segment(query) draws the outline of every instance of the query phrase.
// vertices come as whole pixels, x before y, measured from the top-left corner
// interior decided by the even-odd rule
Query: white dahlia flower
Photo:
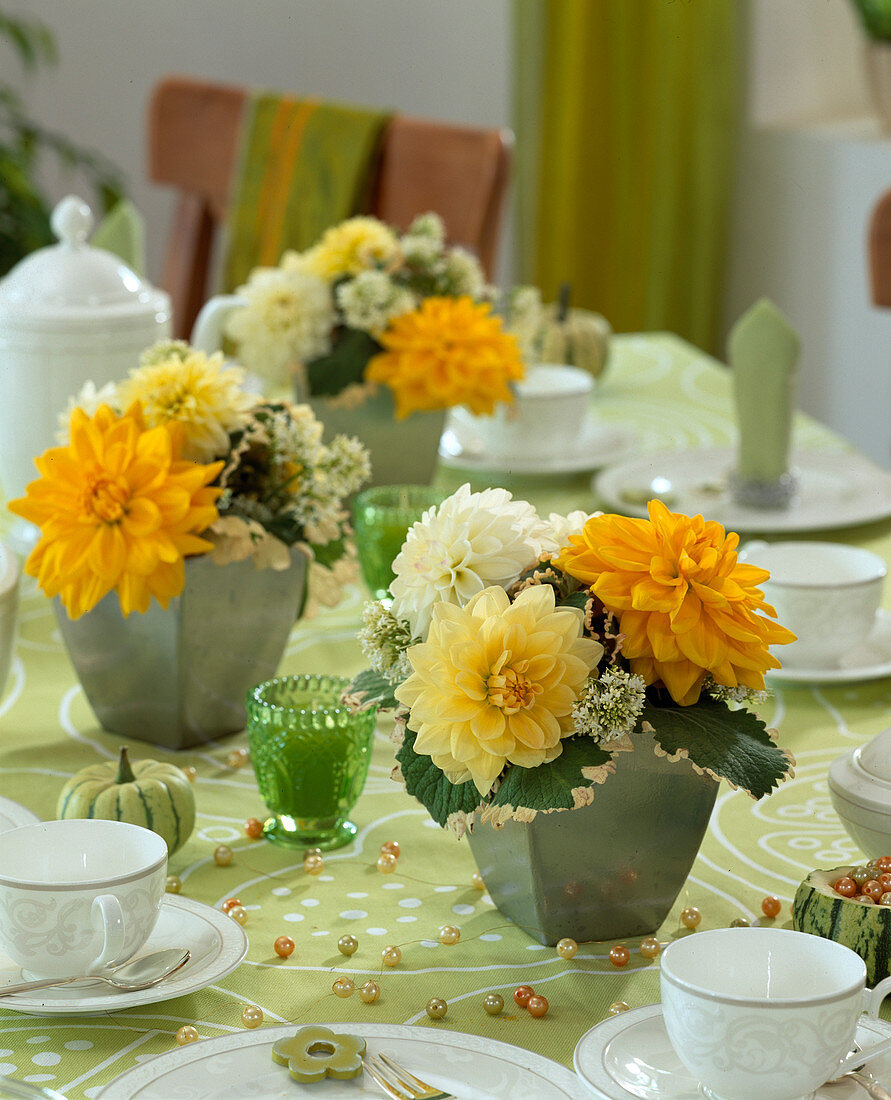
[[[401,551],[393,563],[395,578],[390,587],[393,596],[392,613],[397,618],[409,622],[413,636],[426,637],[434,604],[442,602],[464,607],[476,593],[492,585],[507,587],[514,583],[525,570],[533,566],[545,548],[550,549],[553,542],[548,524],[540,519],[533,506],[526,501],[516,500],[504,488],[492,488],[473,494],[465,483],[437,508],[430,508],[409,530]]]

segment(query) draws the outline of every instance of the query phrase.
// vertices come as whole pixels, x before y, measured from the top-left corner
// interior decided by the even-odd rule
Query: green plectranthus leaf
[[[403,741],[396,754],[407,792],[423,804],[436,822],[443,827],[447,826],[451,817],[459,814],[472,815],[481,807],[481,798],[472,780],[459,784],[451,784],[442,771],[434,765],[430,757],[415,753],[414,746],[417,734],[406,727]]]
[[[654,728],[653,738],[670,757],[682,752],[698,768],[718,779],[724,779],[758,799],[771,792],[789,773],[795,761],[775,743],[764,722],[752,712],[742,708],[731,712],[724,703],[704,697],[693,707],[646,705],[641,719]]]
[[[549,764],[534,768],[511,767],[507,771],[499,788],[489,801],[491,809],[487,808],[483,819],[497,824],[512,818],[523,821],[533,820],[537,813],[552,810],[570,810],[588,804],[593,800],[596,785],[606,780],[611,772],[612,753],[586,736],[563,741],[563,750],[560,756]]]
[[[372,669],[366,669],[355,676],[344,694],[354,699],[363,706],[375,704],[382,709],[394,709],[398,704],[393,693],[395,686],[378,672]]]
[[[363,379],[365,368],[370,358],[382,350],[380,345],[365,331],[344,328],[339,334],[330,353],[305,364],[310,393],[314,396],[339,394],[347,385],[360,383]]]

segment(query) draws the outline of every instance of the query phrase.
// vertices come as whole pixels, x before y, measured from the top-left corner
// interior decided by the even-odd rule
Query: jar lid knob
[[[60,201],[54,209],[51,216],[51,228],[59,240],[64,244],[71,246],[83,246],[93,228],[94,220],[90,207],[83,199],[73,195],[69,195]]]

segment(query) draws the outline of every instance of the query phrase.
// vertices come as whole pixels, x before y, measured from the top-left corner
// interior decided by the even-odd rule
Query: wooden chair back
[[[868,238],[872,302],[879,307],[891,308],[891,190],[887,190],[879,199],[873,209],[870,219]]]
[[[148,174],[151,181],[176,188],[179,195],[166,253],[162,284],[172,297],[175,335],[187,338],[197,313],[209,294],[208,280],[217,230],[226,217],[247,89],[176,76],[164,78],[154,88],[149,110]],[[386,128],[368,212],[399,229],[406,229],[416,215],[433,210],[443,218],[449,242],[470,248],[479,258],[488,278],[492,277],[509,175],[512,146],[510,130],[469,127],[396,115]]]

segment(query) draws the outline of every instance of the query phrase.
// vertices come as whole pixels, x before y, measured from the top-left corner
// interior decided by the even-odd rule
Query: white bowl
[[[891,728],[887,728],[867,744],[849,751],[833,761],[829,768],[828,783],[832,803],[848,834],[866,855],[873,858],[891,854]]]
[[[0,696],[4,691],[15,645],[19,591],[19,564],[16,555],[7,547],[0,543]]]

